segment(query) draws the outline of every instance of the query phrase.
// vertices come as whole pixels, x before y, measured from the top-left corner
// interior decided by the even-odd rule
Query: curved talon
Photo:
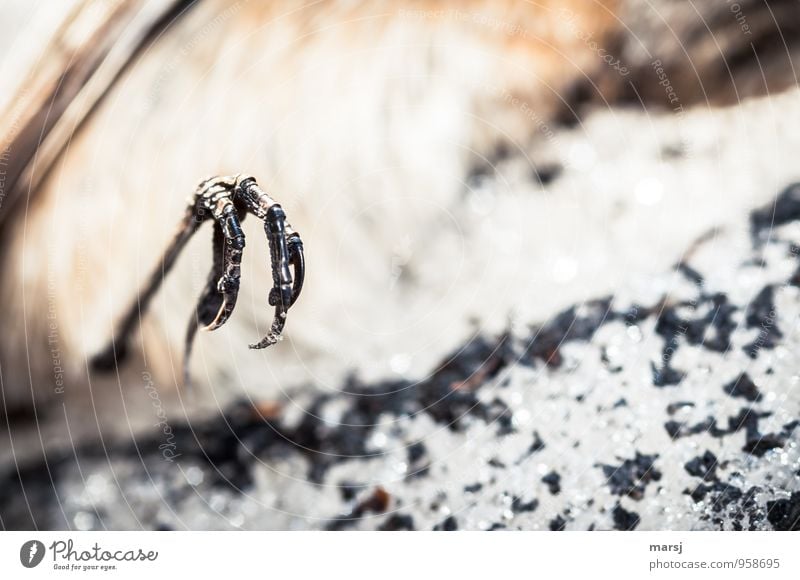
[[[270,250],[271,266],[274,287],[269,292],[268,301],[270,305],[275,306],[275,314],[269,332],[260,342],[250,345],[250,349],[261,349],[275,344],[280,340],[286,317],[286,313],[292,302],[293,290],[292,276],[289,268],[290,257],[286,233],[286,223],[285,214],[280,205],[274,204],[266,212],[264,227]]]
[[[213,331],[225,324],[234,310],[238,296],[242,254],[245,246],[245,237],[240,224],[248,212],[262,219],[269,246],[273,286],[269,294],[269,303],[276,308],[268,334],[259,342],[249,346],[254,349],[264,348],[280,341],[289,308],[296,302],[302,290],[305,274],[305,265],[302,240],[292,229],[281,206],[260,188],[253,177],[244,175],[223,177],[213,177],[202,180],[188,204],[183,223],[147,286],[127,312],[112,343],[93,360],[96,367],[109,367],[124,355],[127,341],[141,315],[158,288],[165,274],[176,261],[178,254],[204,221],[211,219],[214,223],[212,268],[186,331],[186,351],[184,363],[184,381],[189,384],[188,362],[198,327]]]
[[[294,282],[290,306],[294,305],[302,290],[305,274],[305,265],[303,245],[300,235],[295,233],[289,237],[288,242],[290,261],[293,268],[294,276]]]
[[[245,244],[245,237],[239,222],[244,218],[244,212],[239,217],[232,203],[225,206],[224,213],[219,223],[224,239],[224,245],[221,250],[223,263],[223,271],[216,281],[216,292],[223,297],[216,315],[212,321],[206,325],[205,330],[212,331],[217,329],[227,322],[236,305],[240,283],[241,261]],[[215,252],[219,252],[219,249],[215,248]]]
[[[128,342],[138,323],[164,279],[176,262],[179,254],[192,236],[199,228],[205,218],[198,213],[196,200],[192,199],[186,208],[184,216],[177,230],[158,264],[151,273],[147,284],[139,291],[122,318],[112,333],[112,337],[104,349],[91,358],[91,367],[96,370],[108,372],[118,367],[125,359],[128,353]]]
[[[270,294],[269,303],[274,306],[281,304],[287,309],[291,305],[292,295],[292,278],[289,268],[289,253],[286,235],[286,225],[285,214],[281,206],[276,204],[270,208],[267,214],[264,227],[270,248],[273,279],[274,286]]]
[[[269,331],[265,337],[257,343],[248,345],[250,349],[262,349],[273,345],[283,340],[282,332],[285,325],[286,317],[286,311],[281,311],[280,307],[276,307],[276,311]]]
[[[249,345],[251,349],[262,349],[277,343],[282,340],[282,332],[285,325],[288,310],[296,301],[302,290],[305,273],[305,266],[302,240],[298,234],[294,233],[287,239],[288,264],[292,266],[293,276],[287,272],[288,278],[291,282],[288,304],[284,301],[277,298],[284,295],[274,287],[270,293],[270,303],[276,307],[274,317],[268,334],[258,343]],[[273,266],[273,272],[277,270]]]
[[[224,307],[224,299],[217,291],[217,281],[223,273],[223,250],[224,238],[221,228],[215,223],[213,238],[213,261],[206,285],[198,300],[194,313],[190,320],[186,331],[185,340],[184,367],[184,380],[187,384],[189,360],[197,330],[201,326],[206,329],[212,324]]]

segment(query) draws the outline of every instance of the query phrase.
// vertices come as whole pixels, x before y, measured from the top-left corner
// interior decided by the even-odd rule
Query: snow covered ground
[[[385,243],[388,291],[372,308],[343,313],[355,327],[366,323],[375,340],[346,357],[333,349],[327,358],[294,351],[308,378],[287,383],[280,393],[254,385],[241,400],[178,417],[170,407],[170,422],[107,437],[102,444],[57,438],[46,423],[13,426],[14,447],[5,446],[0,518],[4,527],[74,528],[417,529],[796,529],[800,524],[800,347],[800,187],[786,189],[800,178],[800,92],[792,91],[726,109],[656,114],[621,110],[597,111],[576,128],[554,128],[528,148],[507,147],[469,171],[459,203],[440,209],[442,227]],[[38,447],[40,433],[49,451],[46,462],[20,451]],[[392,333],[400,319],[413,331]],[[24,496],[12,459],[20,461]],[[344,378],[314,381],[314,375]]]

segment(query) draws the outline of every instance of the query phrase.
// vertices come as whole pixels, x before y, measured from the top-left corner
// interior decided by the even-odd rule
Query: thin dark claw
[[[286,235],[286,225],[285,214],[280,206],[276,204],[270,207],[266,215],[264,226],[270,249],[271,267],[273,279],[273,287],[269,294],[269,303],[275,307],[275,314],[269,332],[259,343],[249,345],[251,349],[260,349],[275,344],[280,340],[286,317],[286,313],[291,305],[293,296],[293,285],[292,276],[289,268],[290,260],[290,255]]]
[[[195,311],[191,317],[187,329],[185,340],[184,369],[184,378],[188,377],[188,366],[196,334],[199,327],[208,327],[215,319],[223,306],[223,297],[217,290],[218,281],[223,273],[223,253],[224,237],[220,225],[215,223],[213,238],[213,263],[207,279],[206,285],[198,300]]]
[[[190,205],[177,231],[160,262],[151,274],[147,285],[140,291],[113,333],[110,343],[99,353],[92,358],[91,364],[94,369],[105,371],[111,370],[125,359],[128,349],[128,342],[132,333],[166,275],[174,265],[180,252],[202,223],[208,216],[194,205]]]
[[[184,221],[147,286],[127,312],[120,325],[114,341],[100,354],[93,359],[95,368],[111,368],[123,357],[129,336],[168,271],[174,264],[179,253],[204,220],[214,218],[213,248],[213,264],[207,281],[186,331],[185,341],[184,378],[186,386],[190,384],[188,364],[198,328],[214,330],[225,324],[235,307],[240,283],[242,254],[245,244],[245,237],[240,224],[248,212],[262,219],[269,245],[273,284],[268,301],[276,309],[268,335],[250,348],[263,348],[279,342],[285,324],[288,310],[298,298],[303,287],[305,267],[302,241],[297,233],[292,230],[280,205],[260,189],[251,176],[234,176],[209,178],[200,183],[188,207]]]
[[[187,388],[191,388],[191,376],[189,362],[191,359],[191,354],[193,349],[194,339],[197,333],[198,325],[198,320],[197,316],[191,317],[186,331],[185,340],[185,344],[183,364],[183,383]]]
[[[223,255],[224,241],[224,236],[219,225],[215,223],[213,231],[213,262],[210,271],[208,275],[206,284],[199,298],[195,311],[195,316],[200,326],[206,327],[214,322],[223,306],[224,297],[218,290],[218,281],[224,273],[224,259]]]
[[[235,306],[238,293],[238,279],[242,250],[244,246],[244,237],[234,212],[232,216],[226,215],[227,220],[220,220],[214,224],[213,245],[213,263],[207,279],[207,283],[198,301],[194,314],[190,319],[185,338],[184,373],[184,381],[188,384],[190,376],[188,365],[198,327],[212,331],[223,325],[227,320]],[[238,240],[232,245],[230,240]]]
[[[294,282],[291,291],[291,298],[288,307],[284,307],[282,303],[276,305],[274,318],[269,333],[258,343],[250,345],[250,349],[262,349],[277,343],[281,340],[283,329],[285,325],[288,308],[292,306],[300,295],[304,283],[305,267],[303,245],[299,235],[294,234],[288,238],[288,246],[289,262],[292,267],[294,276],[293,277]]]
[[[274,285],[269,297],[269,303],[274,306],[281,305],[287,310],[291,304],[292,298],[292,277],[289,268],[289,253],[286,235],[286,225],[285,214],[279,205],[274,205],[269,209],[265,222],[265,230],[270,248],[272,273]]]
[[[259,342],[254,344],[250,344],[248,348],[255,349],[262,349],[275,344],[282,340],[282,332],[285,325],[286,317],[286,312],[280,307],[276,307],[275,314],[269,331],[265,337]]]
[[[305,265],[303,245],[301,238],[296,233],[288,238],[288,246],[289,250],[290,262],[293,268],[294,280],[291,302],[290,306],[294,304],[298,298],[302,290],[305,274]]]
[[[222,252],[223,270],[217,281],[217,291],[222,297],[222,301],[216,316],[204,329],[211,331],[215,330],[226,322],[235,308],[239,289],[241,272],[240,268],[245,241],[245,237],[240,225],[240,219],[232,203],[225,207],[224,213],[220,221],[221,229],[224,239],[224,246]],[[215,253],[220,251],[215,245]]]

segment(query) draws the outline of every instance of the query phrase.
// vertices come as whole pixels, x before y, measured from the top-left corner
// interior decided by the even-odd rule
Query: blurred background
[[[87,1],[53,3],[4,0],[0,41],[0,227],[5,276],[0,284],[7,330],[0,338],[4,420],[0,458],[9,482],[0,504],[3,527],[115,528],[338,527],[339,520],[369,527],[439,527],[472,505],[462,527],[485,529],[502,513],[509,527],[615,526],[686,529],[699,526],[683,465],[706,450],[696,440],[678,446],[662,415],[683,397],[725,422],[733,395],[703,378],[653,395],[673,367],[666,346],[706,342],[663,333],[663,299],[673,293],[691,302],[693,289],[669,273],[703,245],[710,276],[737,307],[730,324],[752,340],[747,307],[774,272],[736,276],[751,257],[750,216],[797,180],[799,7],[796,1],[687,2],[655,1],[423,2]],[[149,277],[201,177],[249,172],[281,203],[305,242],[308,274],[302,298],[289,314],[285,341],[262,352],[246,349],[269,328],[267,243],[255,218],[244,220],[247,239],[239,304],[227,326],[199,337],[191,363],[196,388],[187,393],[181,379],[184,331],[211,264],[210,229],[200,229],[137,327],[129,360],[108,374],[91,370],[88,360],[109,340],[120,317]],[[605,376],[587,360],[608,360],[609,343],[594,332],[615,319],[625,337],[633,323],[624,313],[637,304],[644,322],[624,376]],[[724,384],[758,363],[756,385],[775,380],[775,365],[728,345],[683,366],[708,369],[710,355]],[[752,524],[769,528],[767,502],[788,501],[798,482],[776,476],[771,464],[748,464],[739,471],[775,477]],[[797,396],[785,380],[769,401],[776,434],[797,415]],[[570,384],[594,384],[605,380],[595,423]],[[528,451],[543,433],[550,433],[544,459],[522,464],[496,457]],[[622,399],[641,402],[631,416],[603,418]],[[595,318],[596,300],[614,296],[588,334],[573,324]],[[632,470],[632,484],[618,494],[608,481]],[[786,283],[782,315],[791,322],[795,295]],[[559,347],[575,338],[595,350],[577,355]],[[738,444],[724,446],[733,461],[754,459]],[[699,317],[711,292],[701,286],[692,306]],[[753,425],[730,430],[735,438],[766,434]],[[638,487],[666,473],[664,493]],[[475,474],[468,459],[476,453],[491,466]],[[718,447],[723,442],[707,424],[701,433]],[[790,453],[793,429],[775,447]],[[743,491],[734,506],[740,513],[750,497]],[[591,464],[606,455],[610,471]],[[432,480],[413,476],[426,465]],[[605,446],[589,452],[587,438]],[[794,338],[785,322],[781,338]]]

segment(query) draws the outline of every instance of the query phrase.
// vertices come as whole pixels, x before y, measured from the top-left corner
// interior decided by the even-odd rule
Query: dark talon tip
[[[263,349],[278,343],[283,339],[282,335],[277,335],[271,332],[266,336],[258,343],[250,344],[249,347],[250,349],[257,350]]]
[[[271,325],[270,330],[264,338],[260,342],[248,345],[250,349],[262,349],[273,345],[283,340],[282,332],[285,324],[285,313],[277,314]]]

